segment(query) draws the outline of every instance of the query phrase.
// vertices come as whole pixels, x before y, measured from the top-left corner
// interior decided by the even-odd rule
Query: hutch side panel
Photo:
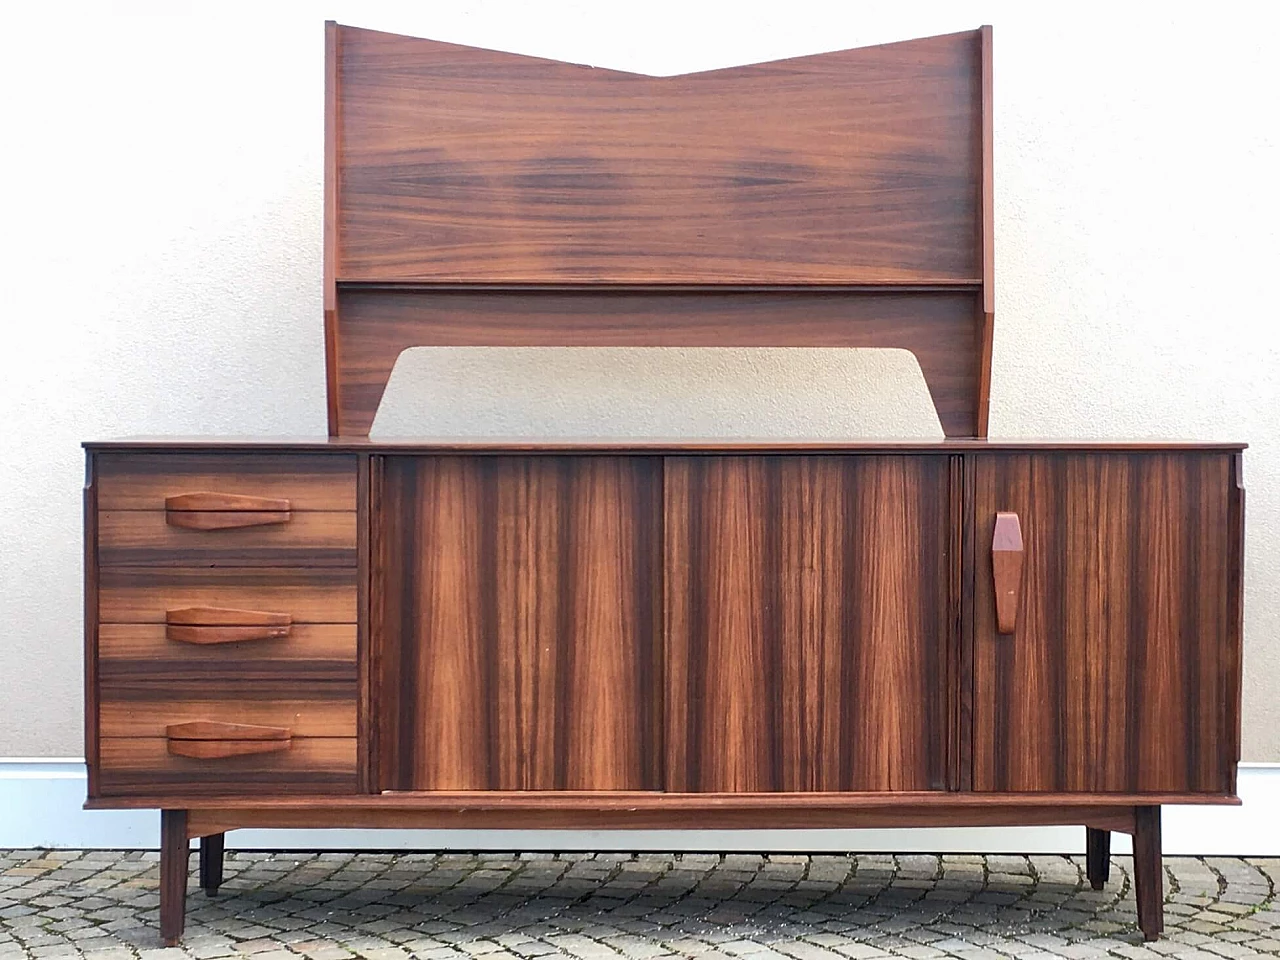
[[[660,788],[660,588],[661,458],[650,457],[574,456],[389,456],[384,461],[377,535],[382,588],[374,597],[380,642],[378,697],[380,787],[392,790],[640,790]]]
[[[976,526],[973,753],[975,790],[1034,791],[1233,793],[1238,738],[1235,726],[1240,629],[1236,571],[1239,558],[1237,480],[1234,456],[1217,452],[992,454],[973,457]],[[1016,512],[1025,546],[1015,632],[998,633],[991,550],[996,512]]]
[[[929,790],[946,787],[948,714],[947,659],[952,636],[948,456],[818,456],[675,457],[667,460],[665,497],[667,669],[666,673],[667,789],[696,792]]]

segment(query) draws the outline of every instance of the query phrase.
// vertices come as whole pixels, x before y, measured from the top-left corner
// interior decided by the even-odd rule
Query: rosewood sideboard
[[[991,264],[990,29],[676,78],[643,77],[328,25],[325,301],[330,437],[316,440],[152,439],[86,443],[86,741],[90,808],[161,808],[161,929],[171,943],[182,934],[189,840],[200,837],[200,886],[220,886],[224,833],[240,827],[746,828],[1084,824],[1090,882],[1107,882],[1111,831],[1133,834],[1139,925],[1149,939],[1162,930],[1161,805],[1235,802],[1239,737],[1243,508],[1240,444],[985,440],[994,298]],[[909,348],[920,362],[946,438],[936,441],[385,441],[367,437],[391,367],[404,348],[422,345],[807,345]]]

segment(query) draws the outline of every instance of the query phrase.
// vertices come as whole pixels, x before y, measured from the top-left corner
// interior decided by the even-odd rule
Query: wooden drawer
[[[356,510],[356,459],[353,455],[299,454],[272,455],[220,453],[176,454],[172,453],[101,453],[94,459],[99,511],[139,510],[164,512],[168,497],[199,492],[287,500],[293,512]]]
[[[286,636],[224,643],[192,643],[168,638],[166,625],[151,623],[101,624],[98,633],[98,675],[102,683],[148,681],[160,682],[277,679],[301,682],[323,680],[354,682],[358,678],[356,624],[292,624]]]
[[[357,741],[353,738],[299,738],[291,740],[285,749],[274,752],[207,759],[171,754],[168,740],[164,737],[127,739],[104,737],[100,743],[98,770],[99,796],[194,796],[336,794],[357,793]]]
[[[357,515],[353,512],[290,512],[277,515],[286,518],[277,522],[250,526],[201,529],[176,525],[165,511],[106,510],[98,515],[98,564],[103,565],[242,566],[355,566],[357,562]],[[235,513],[219,512],[218,516],[235,520]]]
[[[194,608],[216,608],[286,615],[293,623],[355,623],[357,619],[357,577],[355,568],[214,568],[200,569],[169,567],[119,566],[102,568],[99,573],[99,620],[103,623],[165,623],[172,611]]]
[[[99,730],[103,738],[164,738],[172,725],[200,722],[247,725],[277,728],[294,738],[321,737],[355,737],[357,733],[356,684],[352,683],[245,682],[220,684],[167,684],[100,681]]]

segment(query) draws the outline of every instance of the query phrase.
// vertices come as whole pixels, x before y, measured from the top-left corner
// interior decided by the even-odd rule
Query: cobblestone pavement
[[[155,852],[0,851],[0,957],[195,958],[252,955],[255,960],[425,957],[435,960],[562,956],[596,960],[672,957],[755,960],[866,960],[878,957],[1046,960],[1051,957],[1204,960],[1280,954],[1280,903],[1275,898],[1280,859],[1166,858],[1166,938],[1144,945],[1136,925],[1129,858],[1115,857],[1108,887],[1094,893],[1085,879],[1083,858],[1044,856],[780,856],[691,854],[515,854],[227,853],[225,884],[217,897],[209,898],[191,884],[184,947],[161,949],[157,930],[158,864]]]

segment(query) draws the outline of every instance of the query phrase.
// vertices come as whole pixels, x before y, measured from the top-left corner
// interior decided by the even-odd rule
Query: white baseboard
[[[244,849],[598,850],[708,850],[816,852],[1082,853],[1085,833],[1078,827],[988,827],[878,830],[533,831],[517,830],[241,830],[228,835],[228,847]],[[81,759],[0,759],[0,848],[156,848],[160,821],[156,811],[84,811],[85,769]],[[1240,807],[1166,807],[1162,826],[1165,854],[1280,856],[1280,764],[1249,763],[1239,766]],[[1112,852],[1129,853],[1128,837],[1116,835]]]

